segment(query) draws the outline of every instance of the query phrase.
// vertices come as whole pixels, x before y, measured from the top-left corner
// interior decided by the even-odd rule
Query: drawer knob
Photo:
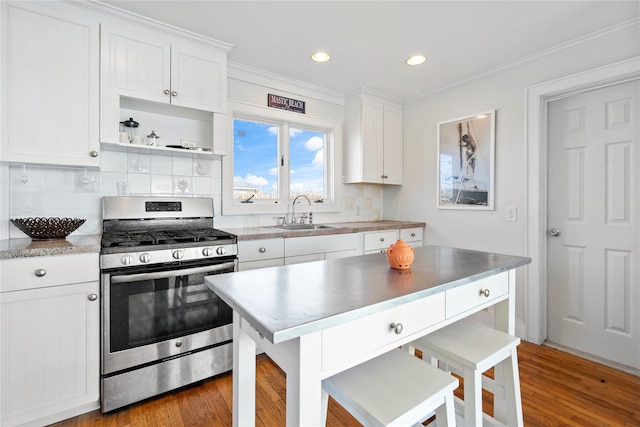
[[[403,330],[403,326],[402,323],[391,323],[390,326],[390,330],[391,330],[396,334],[401,334]]]
[[[34,272],[35,276],[40,277],[44,277],[46,274],[46,270],[44,269],[36,269]]]
[[[411,237],[416,237],[416,233],[414,232],[412,232],[411,235]]]
[[[97,295],[92,293],[88,295],[88,300],[91,301],[96,301],[97,299]]]
[[[260,247],[259,250],[260,253],[264,253],[266,252],[266,248],[264,247]]]
[[[385,238],[384,240],[384,237],[381,237],[380,240],[382,242],[384,242]]]
[[[482,296],[489,297],[490,295],[490,290],[488,289],[481,289],[480,292],[480,296]]]

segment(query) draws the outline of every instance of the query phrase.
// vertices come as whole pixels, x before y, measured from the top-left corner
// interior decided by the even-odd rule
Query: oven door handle
[[[231,268],[235,268],[235,262],[226,262],[226,263],[211,265],[203,267],[199,267],[175,270],[164,272],[145,273],[125,275],[117,275],[111,276],[111,283],[122,283],[134,281],[151,280],[193,274],[214,272]]]

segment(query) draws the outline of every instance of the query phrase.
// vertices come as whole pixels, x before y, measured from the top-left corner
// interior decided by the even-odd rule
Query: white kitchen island
[[[320,426],[323,420],[321,380],[495,304],[496,328],[514,334],[515,269],[530,262],[529,258],[434,246],[415,248],[415,259],[410,270],[395,270],[390,268],[383,253],[217,275],[207,277],[207,284],[234,309],[233,380],[233,426],[251,426],[255,424],[255,358],[257,345],[286,372],[286,417],[288,426]],[[496,417],[502,411],[496,407]]]

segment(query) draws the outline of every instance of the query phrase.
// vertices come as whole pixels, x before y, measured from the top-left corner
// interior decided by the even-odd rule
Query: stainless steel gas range
[[[233,272],[237,267],[237,238],[232,234],[213,228],[213,199],[204,198],[104,197],[102,249],[100,258],[102,303],[101,310],[101,410],[106,412],[230,370],[232,366],[232,310],[204,284],[205,275]]]

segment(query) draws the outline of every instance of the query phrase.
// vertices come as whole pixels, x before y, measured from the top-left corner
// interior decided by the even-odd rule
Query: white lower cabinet
[[[412,228],[400,229],[400,237],[403,241],[411,246],[416,247],[423,246],[423,228],[418,227]]]
[[[358,233],[350,233],[348,234],[339,234],[289,238],[285,239],[285,265],[314,261],[355,256],[359,254]]]
[[[260,268],[284,265],[284,238],[277,238],[275,239],[267,239],[243,241],[238,241],[238,254],[239,262],[238,270],[243,271]]]
[[[370,232],[364,233],[363,241],[364,243],[364,254],[368,254],[386,252],[389,246],[397,241],[398,237],[398,230],[389,230]]]
[[[99,408],[99,312],[100,302],[98,254],[88,254],[52,256],[4,260],[0,261],[0,312],[1,320],[0,336],[1,378],[0,425],[6,426],[23,425],[48,425]]]

